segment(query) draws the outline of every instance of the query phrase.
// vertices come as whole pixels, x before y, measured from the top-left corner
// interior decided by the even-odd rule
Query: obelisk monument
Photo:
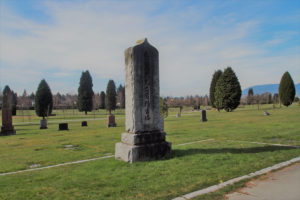
[[[164,123],[163,119],[160,115],[160,98],[159,75],[159,54],[156,48],[150,45],[146,39],[138,41],[139,42],[135,46],[128,48],[125,52],[125,61],[126,69],[125,88],[126,132],[122,134],[121,142],[116,144],[115,151],[115,158],[123,160],[130,163],[138,161],[142,161],[158,159],[171,152],[171,143],[165,141],[166,134],[164,131]]]

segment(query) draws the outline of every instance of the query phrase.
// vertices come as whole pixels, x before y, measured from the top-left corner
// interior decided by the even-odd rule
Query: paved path
[[[257,179],[251,181],[247,183],[247,187],[240,189],[236,192],[227,195],[228,200],[300,200],[300,162],[275,172],[271,172]]]

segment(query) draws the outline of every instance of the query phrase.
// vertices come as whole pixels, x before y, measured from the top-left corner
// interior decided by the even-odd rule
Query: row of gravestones
[[[201,120],[202,122],[206,122],[207,120],[206,114],[206,110],[201,110]],[[177,113],[176,117],[179,118],[181,117],[181,112]]]
[[[113,115],[109,115],[108,118],[107,128],[108,127],[116,127],[115,118]],[[69,130],[68,127],[68,123],[59,123],[59,128],[60,132],[62,130]],[[86,127],[88,126],[87,121],[82,121],[81,124],[82,127]],[[41,128],[42,130],[42,127]]]
[[[9,106],[4,106],[7,105],[6,102],[2,105],[4,105],[2,108],[2,123],[0,135],[1,136],[15,135],[16,133],[16,132],[12,123],[12,111]],[[108,118],[107,127],[116,127],[115,118],[115,116],[113,115],[109,115]],[[40,122],[40,129],[47,129],[47,119],[42,119]],[[59,130],[68,130],[68,123],[59,123]],[[82,121],[82,122],[81,126],[83,127],[87,126],[87,121]]]
[[[59,123],[59,131],[65,130],[69,130],[68,125],[68,123]],[[87,127],[88,125],[87,126],[87,121],[82,121],[81,124],[82,127]]]
[[[15,135],[16,134],[16,130],[14,128],[12,121],[12,98],[13,94],[9,87],[7,86],[6,86],[3,92],[2,114],[2,123],[0,135],[1,136]],[[109,115],[108,118],[108,122],[107,127],[116,127],[115,119],[115,115]],[[40,129],[47,129],[47,119],[42,119],[40,122]],[[66,123],[63,123],[59,124],[59,130],[68,130],[68,124]],[[82,126],[87,126],[87,122],[85,120],[83,123],[82,121]]]

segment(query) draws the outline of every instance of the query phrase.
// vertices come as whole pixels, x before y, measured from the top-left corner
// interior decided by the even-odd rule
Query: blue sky
[[[83,70],[89,70],[93,78],[95,93],[104,90],[109,79],[115,80],[116,84],[124,83],[124,49],[134,45],[137,40],[147,37],[149,42],[159,50],[160,56],[160,75],[161,95],[182,96],[199,94],[203,95],[208,93],[212,75],[215,70],[231,66],[236,73],[243,89],[255,85],[263,84],[278,83],[283,73],[288,70],[296,83],[300,83],[300,1],[293,0],[239,1],[183,1],[149,1],[119,1],[115,0],[107,1],[76,1],[0,0],[0,88],[8,84],[12,89],[20,94],[25,89],[29,92],[35,91],[41,79],[45,78],[54,93],[76,93],[78,88],[80,75]]]

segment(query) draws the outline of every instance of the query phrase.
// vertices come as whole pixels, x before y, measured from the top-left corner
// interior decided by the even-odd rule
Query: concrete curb
[[[300,156],[287,161],[273,165],[274,166],[268,167],[263,169],[240,177],[234,178],[220,184],[211,186],[207,188],[203,189],[193,192],[186,194],[180,197],[177,197],[171,200],[185,200],[194,198],[199,196],[205,194],[209,193],[214,192],[226,186],[231,185],[242,180],[252,178],[256,176],[262,175],[269,172],[280,168],[285,167],[289,165],[300,161]]]

